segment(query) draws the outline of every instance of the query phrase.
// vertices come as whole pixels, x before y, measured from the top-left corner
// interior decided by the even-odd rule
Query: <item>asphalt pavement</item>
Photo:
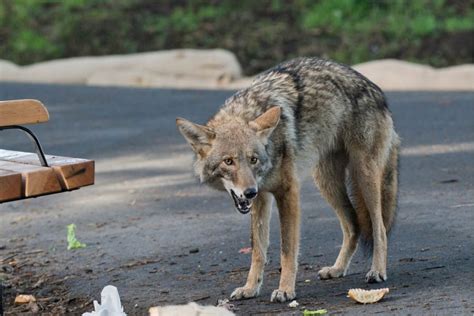
[[[50,112],[50,122],[31,126],[40,139],[47,154],[94,159],[96,163],[96,185],[75,191],[0,205],[0,260],[4,259],[2,277],[7,285],[5,302],[8,312],[13,314],[19,310],[11,304],[17,292],[29,292],[39,298],[44,311],[62,303],[65,312],[76,313],[93,309],[91,299],[99,299],[101,289],[108,284],[117,286],[127,315],[144,315],[150,306],[195,302],[215,305],[218,299],[227,298],[234,288],[244,284],[251,255],[239,253],[240,248],[249,247],[249,216],[237,214],[227,194],[213,191],[198,184],[191,171],[192,159],[191,151],[175,127],[175,117],[180,116],[203,124],[233,91],[198,91],[14,84],[0,83],[0,99],[35,98],[43,101]],[[317,278],[318,268],[334,263],[342,238],[337,218],[309,179],[304,179],[301,192],[303,214],[299,273],[297,279],[297,309],[269,301],[271,293],[279,283],[279,234],[277,213],[273,212],[269,258],[260,297],[234,303],[237,314],[298,314],[300,310],[325,308],[330,314],[473,315],[474,308],[474,92],[391,92],[386,94],[403,146],[401,158],[398,221],[389,241],[388,282],[368,286],[363,279],[371,264],[361,251],[355,256],[347,276],[341,279],[322,281]],[[374,305],[357,305],[346,297],[347,289],[390,287],[390,292],[386,299]],[[1,131],[0,148],[31,151],[31,145],[13,131]],[[78,239],[88,245],[85,249],[66,251],[66,225],[76,223]],[[42,277],[49,281],[35,284],[23,282],[26,277],[36,281]]]

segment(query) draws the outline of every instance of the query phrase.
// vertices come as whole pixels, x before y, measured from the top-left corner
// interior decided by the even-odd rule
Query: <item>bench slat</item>
[[[49,165],[55,173],[63,190],[72,190],[80,187],[94,184],[94,161],[85,159],[62,157],[60,156],[46,155],[46,158]],[[41,167],[41,165],[36,154],[32,153],[21,152],[4,150],[0,150],[0,161],[6,161]]]
[[[61,191],[61,186],[57,177],[53,169],[51,168],[44,167],[0,160],[0,169],[22,174],[22,196],[24,198],[42,195]]]
[[[22,100],[16,100],[0,101],[0,126],[20,125],[29,124],[34,124],[43,122],[47,122],[49,119],[49,114],[46,108],[40,101],[31,99],[26,99]]]
[[[21,174],[15,172],[4,170],[0,170],[0,202],[18,199],[21,198],[22,178]]]

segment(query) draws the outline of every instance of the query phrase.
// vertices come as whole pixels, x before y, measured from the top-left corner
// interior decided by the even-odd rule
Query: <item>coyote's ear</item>
[[[266,141],[278,124],[280,119],[281,113],[281,108],[278,106],[274,106],[258,117],[253,121],[249,122],[250,127],[254,129],[259,137]]]
[[[215,133],[211,128],[193,123],[189,121],[182,118],[176,118],[176,124],[178,128],[181,133],[185,138],[192,148],[195,153],[201,156],[205,156],[210,149],[212,145],[212,141],[215,137]]]

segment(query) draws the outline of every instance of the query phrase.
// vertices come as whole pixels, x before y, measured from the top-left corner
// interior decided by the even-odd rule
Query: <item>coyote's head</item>
[[[281,112],[280,107],[273,107],[252,121],[248,122],[233,115],[225,114],[213,120],[205,126],[196,124],[181,118],[177,118],[176,122],[179,129],[196,154],[195,171],[201,182],[209,185],[214,188],[227,191],[233,199],[236,208],[240,213],[245,214],[249,212],[254,198],[257,196],[259,188],[272,165],[270,158],[266,150],[268,139],[279,122]]]

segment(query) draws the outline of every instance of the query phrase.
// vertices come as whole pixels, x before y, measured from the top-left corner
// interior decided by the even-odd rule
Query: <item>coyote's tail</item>
[[[390,151],[388,160],[383,174],[382,187],[382,211],[384,226],[388,235],[394,225],[396,217],[398,194],[398,176],[399,154],[399,143],[397,139],[397,143],[393,145]]]

